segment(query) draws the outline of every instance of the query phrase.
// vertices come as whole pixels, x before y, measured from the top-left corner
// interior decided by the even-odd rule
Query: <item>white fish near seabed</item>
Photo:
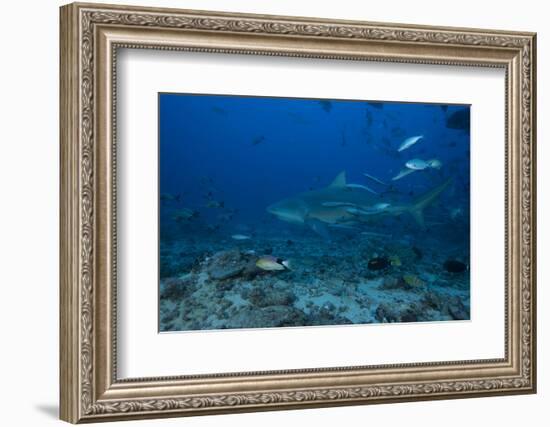
[[[423,170],[431,166],[425,161],[421,159],[416,158],[410,160],[405,163],[405,166],[410,169],[417,170]]]
[[[275,257],[271,255],[266,255],[259,258],[256,262],[256,266],[261,269],[267,271],[273,271],[290,270],[291,268],[289,260],[284,260],[280,258]]]
[[[188,208],[182,208],[175,211],[174,210],[174,214],[172,217],[175,221],[180,222],[187,221],[195,218],[198,216],[198,212]]]
[[[400,179],[408,175],[413,172],[418,171],[424,170],[428,168],[437,169],[441,169],[442,165],[441,161],[437,159],[431,159],[426,161],[421,159],[416,158],[410,160],[405,163],[405,168],[400,171],[399,174],[392,178],[393,181]]]
[[[399,147],[397,151],[400,152],[410,147],[415,144],[421,139],[423,138],[423,135],[418,135],[420,136],[416,136],[410,137],[404,140]]]
[[[247,235],[241,234],[233,234],[231,237],[232,239],[241,241],[243,240],[247,240],[251,239],[251,237]]]
[[[405,168],[400,171],[399,174],[392,178],[392,181],[395,181],[400,179],[412,173],[418,171],[414,169]]]
[[[224,203],[222,200],[222,202],[215,200],[210,200],[206,203],[205,207],[210,208],[222,208],[224,207]]]
[[[349,183],[351,184],[346,184],[346,187],[352,189],[359,189],[368,191],[374,194],[379,194],[379,193],[375,191],[364,185]]]

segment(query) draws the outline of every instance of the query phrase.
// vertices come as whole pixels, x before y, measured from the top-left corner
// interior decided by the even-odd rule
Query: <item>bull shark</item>
[[[387,216],[398,216],[404,213],[410,214],[421,228],[425,228],[423,211],[430,204],[451,184],[452,178],[448,179],[438,186],[420,196],[411,203],[405,203],[383,195],[375,195],[361,188],[348,185],[346,181],[346,173],[342,170],[329,186],[318,190],[308,191],[275,203],[267,207],[267,211],[280,220],[287,222],[311,227],[317,233],[327,237],[326,226],[352,226],[360,223],[371,222]]]

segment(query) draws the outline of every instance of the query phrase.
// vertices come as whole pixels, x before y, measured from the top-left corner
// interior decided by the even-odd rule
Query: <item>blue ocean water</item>
[[[159,97],[159,188],[160,331],[377,323],[469,319],[470,298],[469,277],[470,107],[465,105],[161,93]],[[407,140],[415,143],[400,150]]]

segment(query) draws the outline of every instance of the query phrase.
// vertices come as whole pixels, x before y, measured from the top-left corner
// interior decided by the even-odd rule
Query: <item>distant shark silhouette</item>
[[[372,222],[387,216],[398,216],[404,213],[410,213],[420,227],[425,228],[423,211],[431,203],[451,184],[452,178],[448,179],[443,183],[422,195],[410,204],[397,201],[393,198],[382,195],[375,195],[368,191],[347,184],[345,171],[342,171],[327,188],[305,192],[289,198],[282,200],[267,207],[267,211],[283,221],[308,226],[319,234],[328,237],[326,226],[346,227],[355,225],[362,222]]]

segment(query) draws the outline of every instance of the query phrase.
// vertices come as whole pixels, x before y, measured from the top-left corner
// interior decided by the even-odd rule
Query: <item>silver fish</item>
[[[172,217],[176,222],[181,222],[188,221],[198,216],[198,212],[188,208],[183,208],[175,211]]]
[[[241,241],[243,240],[247,240],[251,239],[251,237],[247,235],[241,234],[233,234],[231,237],[232,239]]]
[[[410,137],[404,140],[399,147],[397,151],[400,152],[406,149],[407,149],[418,142],[419,140],[423,138],[423,135],[418,135],[420,136],[416,136]]]
[[[405,166],[410,169],[417,170],[423,170],[431,166],[425,161],[421,159],[415,158],[406,162]]]

